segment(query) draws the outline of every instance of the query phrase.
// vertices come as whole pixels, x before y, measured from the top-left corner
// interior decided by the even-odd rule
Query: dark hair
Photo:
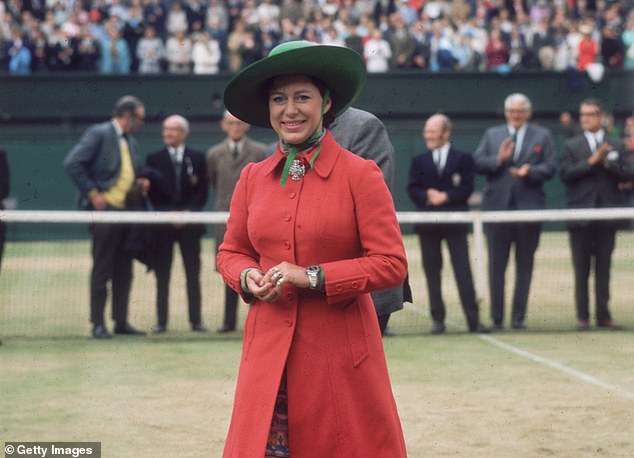
[[[127,95],[120,98],[115,104],[113,112],[114,117],[121,117],[127,114],[133,115],[136,113],[137,109],[144,106],[140,99],[131,95]]]
[[[599,99],[593,98],[586,98],[580,102],[580,105],[590,105],[594,106],[598,108],[600,113],[604,113],[605,112],[603,104]]]

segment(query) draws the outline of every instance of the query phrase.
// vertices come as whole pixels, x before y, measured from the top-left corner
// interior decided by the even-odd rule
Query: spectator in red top
[[[583,34],[578,46],[578,50],[577,69],[580,71],[584,71],[589,64],[595,63],[599,48],[597,42],[592,37],[593,26],[584,23],[578,30]]]
[[[490,33],[489,40],[486,47],[485,52],[487,60],[487,68],[490,70],[500,70],[507,66],[508,66],[509,57],[510,55],[508,46],[502,38],[501,33],[499,29],[492,29]]]

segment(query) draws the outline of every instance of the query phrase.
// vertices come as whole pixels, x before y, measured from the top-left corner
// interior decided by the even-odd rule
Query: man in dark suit
[[[160,178],[153,178],[149,196],[153,208],[159,211],[201,211],[206,203],[208,195],[208,183],[205,157],[203,153],[186,147],[185,142],[189,132],[189,122],[181,115],[172,115],[163,120],[162,135],[165,148],[147,155],[146,166],[151,170],[152,177],[157,171]],[[152,333],[162,333],[167,330],[169,289],[174,243],[178,243],[185,268],[190,325],[193,331],[204,332],[208,329],[202,322],[201,315],[200,260],[201,239],[206,227],[201,224],[175,224],[158,227],[156,233],[157,254],[156,258],[155,273],[157,288],[157,304],[158,322],[152,329]]]
[[[10,186],[10,182],[9,165],[7,159],[5,150],[0,149],[0,210],[4,209],[3,201],[9,196]],[[5,235],[6,227],[0,220],[0,269],[1,267],[5,241]]]
[[[528,210],[545,208],[546,202],[543,183],[551,178],[556,170],[556,159],[552,135],[548,130],[528,122],[532,113],[531,101],[524,95],[516,93],[508,96],[504,103],[506,123],[486,130],[474,154],[476,171],[486,177],[487,185],[483,193],[482,209],[486,211],[497,210]],[[491,223],[484,226],[487,238],[489,265],[489,283],[493,329],[502,329],[504,316],[505,277],[511,246],[515,247],[516,276],[512,305],[511,325],[513,329],[523,329],[532,275],[535,252],[538,246],[541,230],[541,223],[511,223],[497,224]]]
[[[424,137],[428,150],[412,158],[407,189],[410,197],[419,211],[469,211],[468,200],[474,188],[475,167],[471,155],[454,148],[449,143],[453,125],[447,115],[435,114],[428,119],[424,127]],[[446,315],[445,305],[442,297],[441,274],[443,263],[441,248],[442,240],[447,242],[458,290],[469,332],[486,332],[488,329],[481,325],[470,264],[467,236],[469,226],[461,224],[419,224],[414,228],[419,237],[433,323],[432,334],[442,334],[445,330],[444,322]]]
[[[391,189],[393,184],[395,163],[395,153],[386,128],[382,121],[371,113],[356,108],[350,107],[340,114],[327,126],[339,145],[359,156],[374,161],[379,167],[383,173],[386,184]],[[383,335],[393,335],[388,327],[388,322],[392,313],[402,309],[404,302],[412,302],[411,291],[408,279],[402,286],[376,291],[371,294],[376,310],[380,328]]]
[[[606,133],[602,126],[605,119],[605,113],[600,100],[588,99],[580,103],[580,121],[583,132],[567,140],[564,144],[560,159],[560,176],[566,186],[567,206],[571,208],[594,208],[629,207],[627,186],[622,185],[634,179],[634,163],[628,160],[623,141]],[[569,236],[575,279],[575,294],[578,330],[586,330],[590,328],[589,313],[588,281],[592,265],[594,265],[595,281],[596,320],[598,328],[617,329],[621,328],[612,319],[608,305],[610,293],[609,288],[611,258],[615,245],[615,236],[620,223],[612,221],[575,221],[568,224]]]
[[[98,211],[125,210],[129,193],[137,189],[144,193],[149,190],[149,179],[138,178],[139,166],[136,141],[131,135],[145,120],[145,107],[139,99],[133,96],[124,96],[116,102],[112,119],[89,127],[79,141],[70,151],[64,161],[65,170],[71,177],[79,191],[79,206],[84,209]],[[127,320],[129,295],[132,278],[132,256],[125,248],[130,226],[126,224],[107,224],[91,225],[93,263],[90,285],[90,299],[92,330],[93,338],[108,340],[111,336],[104,324],[104,311],[107,298],[107,284],[111,280],[112,298],[112,317],[116,324],[114,330],[115,334],[138,335],[145,334],[130,325]]]
[[[247,136],[250,125],[235,117],[229,112],[225,110],[220,125],[227,136],[222,142],[211,147],[207,153],[207,171],[210,185],[214,192],[214,211],[229,211],[232,195],[242,170],[248,163],[262,161],[266,156],[266,145],[255,141]],[[223,324],[217,331],[221,333],[234,331],[236,327],[238,296],[236,292],[228,286],[225,286],[225,303]],[[215,225],[215,241],[216,249],[223,242],[226,225]]]

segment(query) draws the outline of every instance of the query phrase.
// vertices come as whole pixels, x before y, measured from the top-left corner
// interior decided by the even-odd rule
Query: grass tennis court
[[[627,457],[634,456],[634,319],[630,292],[634,270],[634,234],[621,233],[613,263],[612,310],[616,319],[628,328],[620,332],[575,332],[569,255],[565,233],[544,234],[537,258],[526,332],[505,332],[482,336],[465,334],[462,314],[457,303],[451,268],[445,265],[445,295],[448,303],[449,333],[438,337],[427,335],[430,325],[417,241],[406,237],[415,304],[394,315],[392,326],[399,336],[383,341],[410,457],[464,456],[475,457]],[[101,441],[104,457],[220,457],[230,413],[241,345],[240,336],[195,335],[187,330],[182,274],[179,260],[173,271],[170,332],[162,337],[118,338],[105,342],[88,340],[87,280],[90,263],[87,242],[8,244],[0,280],[0,430],[0,441]],[[131,303],[131,322],[146,329],[154,323],[153,278],[137,265]],[[205,245],[203,317],[213,330],[221,321],[220,280],[211,270],[210,245]],[[489,304],[485,301],[481,310],[486,321]]]

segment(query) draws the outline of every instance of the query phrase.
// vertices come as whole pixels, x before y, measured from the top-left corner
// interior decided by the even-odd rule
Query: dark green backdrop
[[[224,137],[217,124],[223,110],[221,95],[228,78],[224,76],[199,76],[109,77],[72,74],[23,77],[0,76],[0,145],[7,151],[11,168],[12,196],[19,209],[61,210],[74,208],[74,188],[62,169],[62,159],[88,125],[108,118],[115,100],[123,94],[136,94],[147,104],[148,122],[136,135],[145,154],[161,146],[160,123],[167,114],[178,113],[186,116],[193,124],[188,144],[203,151]],[[395,199],[397,209],[403,211],[413,209],[404,190],[411,157],[423,148],[421,129],[425,118],[436,111],[447,113],[454,121],[454,145],[473,152],[484,129],[503,120],[503,99],[512,92],[523,92],[531,98],[534,106],[534,121],[552,129],[559,147],[563,139],[558,123],[559,113],[564,110],[576,112],[580,99],[596,96],[604,101],[619,123],[634,110],[634,72],[609,73],[599,84],[592,83],[586,75],[578,73],[531,72],[506,75],[474,73],[444,74],[405,73],[370,75],[365,89],[356,106],[375,113],[386,123],[397,153]],[[554,178],[548,185],[549,208],[560,208],[563,204],[563,191],[559,178]],[[268,142],[274,140],[273,132],[254,128],[250,134],[257,139]],[[10,238],[21,238],[19,227],[10,229]],[[478,179],[478,190],[484,184]]]

